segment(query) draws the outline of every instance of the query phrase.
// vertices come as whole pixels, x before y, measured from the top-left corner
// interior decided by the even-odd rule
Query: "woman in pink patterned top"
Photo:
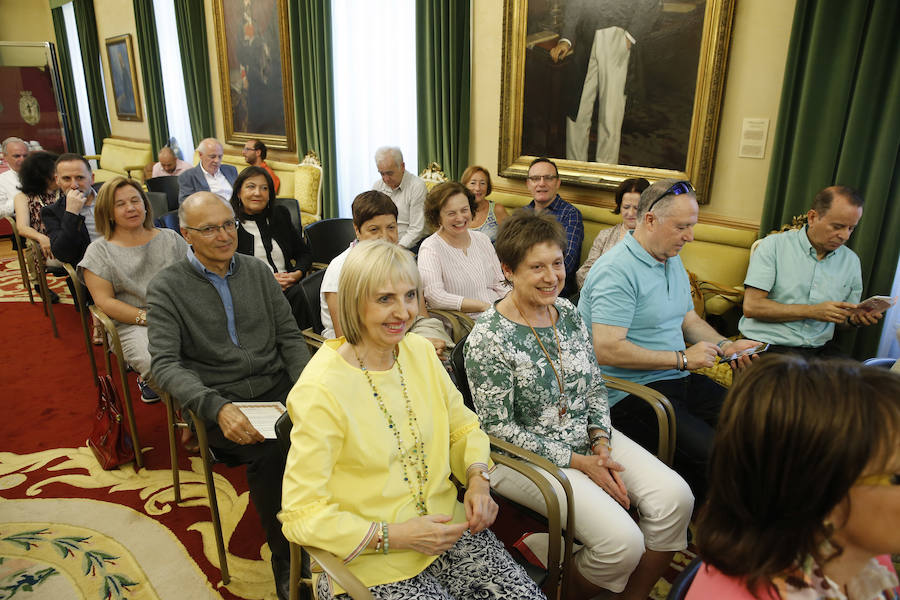
[[[458,182],[447,182],[434,187],[427,196],[424,207],[426,224],[437,231],[422,242],[418,256],[418,267],[424,284],[424,294],[429,308],[460,310],[475,318],[499,299],[503,298],[508,291],[497,257],[490,239],[481,232],[470,230],[469,225],[476,207],[473,193]]]
[[[900,378],[886,370],[849,361],[809,361],[794,355],[770,355],[754,361],[731,388],[720,415],[710,463],[710,486],[706,503],[697,522],[697,545],[705,563],[698,571],[686,599],[866,600],[899,598],[897,576],[887,554],[900,552]]]

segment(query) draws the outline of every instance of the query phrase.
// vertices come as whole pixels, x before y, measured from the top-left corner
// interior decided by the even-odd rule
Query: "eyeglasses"
[[[184,228],[189,230],[196,231],[201,237],[208,238],[213,238],[221,230],[229,234],[236,232],[237,224],[235,220],[229,220],[217,226],[213,225],[200,228],[190,227],[185,226]]]
[[[559,175],[553,174],[555,175],[542,175],[528,176],[527,179],[533,183],[537,183],[545,180],[551,182],[558,179]]]
[[[883,474],[878,474],[862,477],[856,481],[855,485],[886,486],[896,486],[900,485],[900,473],[885,473]]]
[[[696,192],[690,183],[686,181],[680,181],[675,183],[670,187],[661,195],[654,200],[647,209],[646,212],[650,212],[655,205],[655,204],[668,195],[678,195]]]

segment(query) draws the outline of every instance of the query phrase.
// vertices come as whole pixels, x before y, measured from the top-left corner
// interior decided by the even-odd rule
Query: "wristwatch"
[[[485,470],[481,470],[478,474],[485,480],[489,483],[490,483],[491,477],[490,479],[490,474],[489,472]]]

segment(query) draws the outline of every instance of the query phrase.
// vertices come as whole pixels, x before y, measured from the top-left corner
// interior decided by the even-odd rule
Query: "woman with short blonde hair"
[[[284,476],[281,519],[286,538],[296,543],[322,548],[340,557],[376,598],[435,600],[449,598],[545,598],[537,586],[508,554],[489,528],[498,510],[489,493],[489,441],[445,371],[428,340],[407,331],[418,311],[418,273],[411,252],[387,240],[363,241],[350,251],[339,277],[338,305],[345,337],[326,341],[304,369],[286,402],[292,420],[291,445]],[[318,598],[326,600],[344,592],[323,575],[317,581]],[[459,503],[450,474],[467,485],[463,503]]]

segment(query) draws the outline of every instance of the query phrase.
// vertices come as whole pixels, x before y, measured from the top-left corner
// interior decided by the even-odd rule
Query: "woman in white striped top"
[[[447,182],[434,187],[427,196],[424,208],[426,223],[437,231],[422,242],[418,256],[418,266],[423,281],[425,298],[429,307],[464,311],[474,318],[504,296],[508,291],[493,245],[487,235],[468,229],[475,207],[475,199],[471,191],[457,182]]]

